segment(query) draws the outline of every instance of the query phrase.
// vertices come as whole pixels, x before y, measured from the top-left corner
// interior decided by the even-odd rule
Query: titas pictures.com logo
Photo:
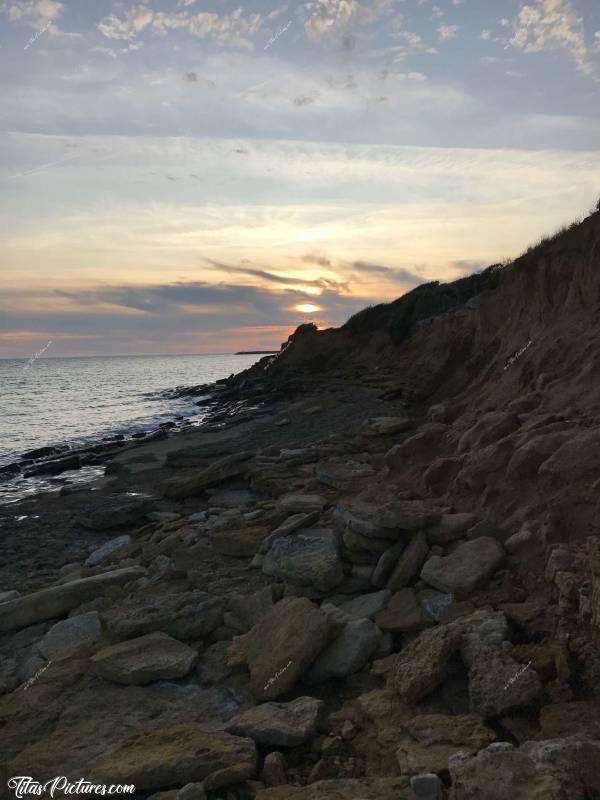
[[[56,798],[81,795],[106,796],[115,797],[131,795],[135,794],[135,786],[124,784],[96,784],[81,778],[76,781],[71,781],[65,776],[58,776],[42,784],[37,781],[30,776],[14,776],[8,780],[8,786],[14,793],[14,797],[18,799],[34,796]]]

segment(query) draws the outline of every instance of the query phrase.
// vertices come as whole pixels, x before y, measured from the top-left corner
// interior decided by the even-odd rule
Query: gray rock
[[[118,608],[107,616],[107,625],[110,635],[115,639],[126,639],[157,631],[167,633],[178,639],[203,639],[223,623],[224,601],[205,592],[197,591],[188,591],[164,595],[143,605],[131,605]]]
[[[411,787],[415,794],[416,800],[442,800],[443,796],[443,784],[436,774],[431,773],[421,774],[422,775],[413,776],[410,780]]]
[[[176,800],[207,800],[207,796],[204,787],[203,783],[189,783],[177,791],[176,796]]]
[[[264,784],[268,787],[287,785],[287,765],[285,757],[281,752],[271,752],[265,757],[263,769],[261,777]]]
[[[80,647],[90,645],[101,640],[103,633],[98,612],[92,611],[59,622],[52,626],[41,641],[39,645],[40,652],[49,660],[56,661],[66,658],[74,653]]]
[[[87,515],[81,517],[80,522],[86,528],[97,530],[110,530],[142,524],[149,509],[149,502],[147,498],[121,496],[114,497],[103,497],[101,506],[91,509]]]
[[[345,459],[334,459],[324,462],[320,462],[317,466],[316,475],[319,481],[327,486],[332,487],[341,491],[350,491],[359,487],[362,482],[375,474],[375,470],[368,464],[344,458]]]
[[[438,590],[463,596],[467,595],[485,584],[492,575],[500,566],[504,559],[504,551],[501,545],[494,539],[486,537],[480,538],[463,544],[446,557],[434,556],[427,560],[421,571],[421,577],[424,581]]]
[[[392,571],[397,564],[400,557],[405,548],[405,542],[401,541],[389,548],[381,555],[373,572],[372,582],[375,587],[384,587],[389,578]]]
[[[379,591],[363,595],[352,599],[340,605],[341,610],[353,618],[367,618],[373,620],[378,612],[382,611],[387,605],[391,596],[391,591],[384,589]]]
[[[296,747],[317,736],[317,724],[324,705],[324,701],[304,696],[287,703],[270,702],[259,705],[236,716],[228,722],[225,728],[228,732],[253,739],[256,743],[269,746]]]
[[[426,536],[424,532],[420,531],[415,533],[404,551],[398,561],[387,584],[387,588],[393,591],[403,588],[412,580],[419,571],[428,554],[429,548]]]
[[[455,514],[444,514],[436,525],[428,529],[427,536],[429,543],[433,545],[440,544],[445,544],[464,537],[467,531],[474,523],[476,518],[474,513],[457,513]]]
[[[331,529],[301,529],[294,537],[277,540],[265,556],[263,564],[263,573],[295,583],[313,586],[320,591],[328,592],[343,580],[342,563],[335,534]]]
[[[21,596],[19,592],[15,590],[0,592],[0,604],[19,598]]]
[[[110,561],[117,552],[131,543],[131,537],[128,535],[121,535],[111,540],[92,552],[85,561],[85,565],[89,567],[93,567],[101,565]]]
[[[454,601],[453,595],[448,593],[444,593],[431,589],[422,589],[417,592],[417,597],[420,604],[426,614],[435,621],[439,623],[441,617],[446,610],[451,606]]]
[[[339,635],[316,659],[306,676],[307,683],[319,683],[332,678],[342,678],[361,670],[371,658],[378,648],[382,634],[378,627],[371,621],[367,619],[361,619],[348,622]]]
[[[265,554],[276,540],[289,535],[302,528],[307,528],[314,524],[319,518],[320,514],[319,510],[308,513],[297,513],[289,517],[266,537],[261,544],[258,553]]]
[[[401,633],[420,630],[432,624],[431,619],[425,614],[412,589],[405,588],[392,595],[387,608],[379,612],[375,619],[376,623],[381,630],[393,633]]]
[[[195,650],[163,633],[154,633],[104,648],[91,658],[91,663],[96,674],[107,680],[126,685],[142,685],[155,681],[182,678],[190,672],[197,660],[198,654]]]
[[[534,540],[534,535],[530,530],[522,529],[505,540],[504,545],[507,552],[512,554],[523,548],[526,545],[530,543]]]
[[[318,511],[322,511],[325,506],[327,501],[322,495],[314,494],[307,494],[296,493],[286,495],[280,498],[279,503],[281,510],[291,514],[302,513],[308,513]]]
[[[0,632],[6,632],[47,620],[65,616],[71,609],[102,595],[111,587],[122,585],[141,577],[146,573],[141,566],[116,570],[50,587],[5,603],[0,606]]]

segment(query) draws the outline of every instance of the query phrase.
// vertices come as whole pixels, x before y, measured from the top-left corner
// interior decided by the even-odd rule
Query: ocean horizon
[[[258,355],[238,355],[231,353],[208,354],[115,356],[45,356],[37,358],[0,358],[0,467],[7,465],[29,450],[56,445],[80,446],[103,437],[148,431],[162,423],[185,417],[203,415],[202,410],[189,398],[166,397],[165,393],[179,386],[190,386],[213,382],[244,370],[262,356]]]

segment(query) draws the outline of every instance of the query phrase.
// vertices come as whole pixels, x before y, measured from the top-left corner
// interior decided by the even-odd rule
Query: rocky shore
[[[39,495],[0,511],[3,558],[0,579],[0,779],[28,775],[42,783],[61,775],[98,784],[134,785],[139,800],[591,800],[599,797],[600,551],[596,519],[600,422],[590,337],[599,332],[587,299],[574,290],[557,312],[551,281],[596,282],[600,222],[594,217],[579,233],[577,259],[570,240],[511,268],[491,288],[478,285],[474,300],[469,297],[428,317],[415,312],[400,341],[384,332],[299,330],[284,351],[212,389],[213,412],[203,427],[162,436],[110,455],[104,477],[87,490]],[[523,279],[545,287],[527,319],[517,313],[500,330],[491,320]],[[530,339],[535,343],[505,371],[506,359]],[[551,357],[557,339],[562,342],[565,358]]]

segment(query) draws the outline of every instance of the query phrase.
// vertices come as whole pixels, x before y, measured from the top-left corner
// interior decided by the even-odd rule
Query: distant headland
[[[260,354],[264,355],[269,354],[275,354],[279,353],[279,350],[252,350],[250,351],[239,351],[234,354],[237,355],[251,355]]]

